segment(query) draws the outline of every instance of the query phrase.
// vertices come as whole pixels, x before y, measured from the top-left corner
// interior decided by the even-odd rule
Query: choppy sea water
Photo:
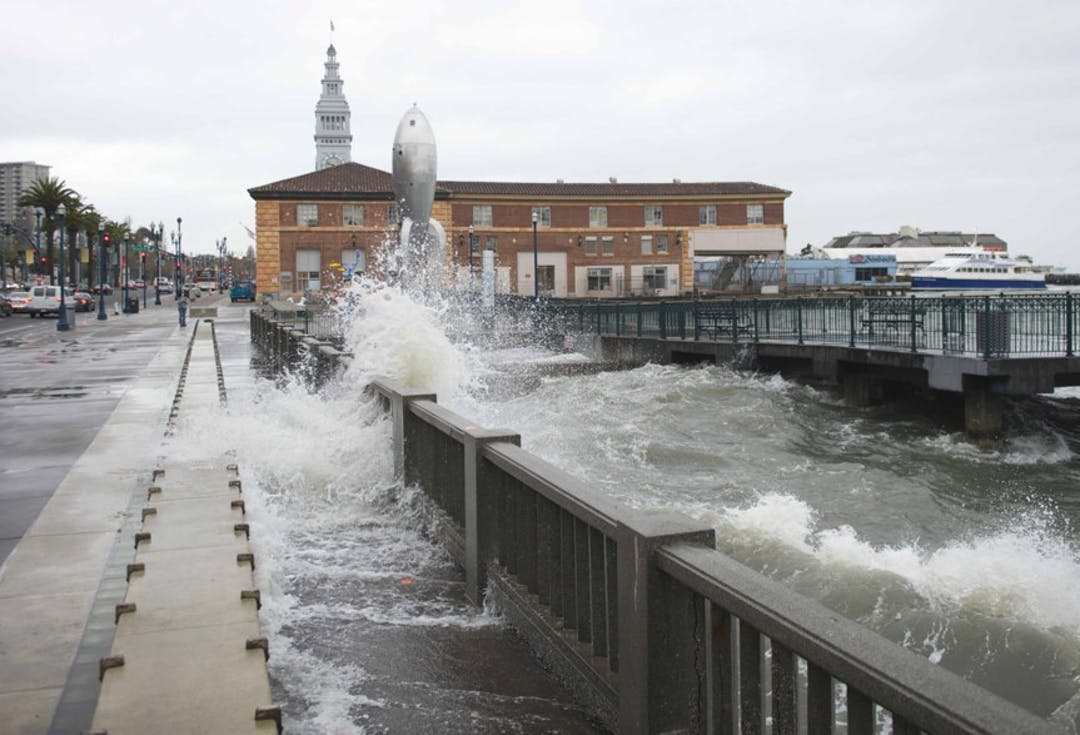
[[[834,395],[771,375],[739,373],[723,367],[646,366],[635,370],[574,377],[529,377],[529,366],[577,358],[527,349],[497,350],[451,341],[444,312],[385,289],[360,298],[366,318],[355,321],[348,340],[358,362],[339,384],[317,396],[300,384],[252,379],[200,440],[236,445],[247,486],[258,489],[252,518],[266,564],[260,567],[275,679],[300,732],[381,732],[426,721],[430,731],[467,724],[475,732],[591,730],[591,723],[539,679],[498,697],[486,685],[455,686],[470,657],[514,645],[496,613],[471,608],[462,598],[460,580],[445,553],[424,534],[427,520],[412,490],[393,485],[387,424],[362,390],[376,373],[438,392],[440,402],[484,424],[519,430],[525,448],[579,475],[630,505],[678,510],[715,526],[719,549],[922,655],[1040,714],[1047,714],[1080,689],[1080,397],[1067,391],[1009,405],[1007,442],[995,452],[970,446],[932,403],[850,409]],[[440,658],[400,687],[392,680],[409,666],[383,660],[398,641],[401,657]],[[490,376],[520,374],[522,390],[487,390]],[[519,664],[494,665],[497,678],[528,677],[526,653]],[[235,371],[249,371],[238,349]]]

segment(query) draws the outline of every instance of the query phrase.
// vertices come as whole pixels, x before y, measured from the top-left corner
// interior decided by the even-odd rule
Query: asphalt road
[[[109,305],[107,320],[98,321],[96,311],[76,314],[74,330],[58,332],[56,318],[32,318],[24,314],[0,319],[0,564],[4,561],[44,507],[77,458],[84,452],[133,380],[178,326],[174,301],[163,296],[162,305],[155,307],[150,293],[148,307],[137,314],[115,315]]]

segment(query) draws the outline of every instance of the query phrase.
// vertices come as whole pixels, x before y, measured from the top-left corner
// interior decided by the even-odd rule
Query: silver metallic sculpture
[[[436,145],[432,129],[425,116],[415,104],[406,113],[398,125],[393,144],[393,160],[392,164],[393,192],[401,213],[401,252],[400,275],[405,284],[429,293],[438,288],[442,273],[445,248],[445,232],[439,221],[431,219],[436,181]]]

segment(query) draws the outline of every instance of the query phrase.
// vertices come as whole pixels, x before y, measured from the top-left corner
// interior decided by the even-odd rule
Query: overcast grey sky
[[[210,253],[223,235],[235,251],[251,243],[239,223],[254,227],[254,205],[246,189],[314,169],[314,117],[331,21],[352,116],[353,160],[387,170],[396,123],[415,100],[428,117],[437,137],[440,179],[568,181],[752,181],[790,189],[788,251],[854,230],[893,231],[898,227],[994,232],[1009,242],[1011,252],[1080,271],[1071,214],[1080,201],[1080,3],[1075,0],[808,2],[764,0],[486,2],[217,0],[9,3],[0,55],[4,104],[0,127],[0,161],[33,160],[45,164],[110,218],[174,223],[182,215],[185,250]]]

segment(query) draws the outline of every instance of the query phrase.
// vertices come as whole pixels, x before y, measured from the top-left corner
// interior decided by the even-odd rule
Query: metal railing
[[[531,628],[551,646],[560,645],[579,681],[587,682],[606,722],[619,733],[761,733],[770,721],[773,733],[828,733],[844,723],[848,733],[873,733],[877,722],[891,719],[893,733],[1056,733],[1051,724],[946,671],[713,550],[714,530],[682,515],[633,511],[551,464],[521,449],[519,436],[508,431],[486,429],[438,405],[433,394],[408,390],[382,379],[369,386],[393,417],[395,468],[405,482],[419,484],[460,530],[461,548],[451,549],[466,569],[466,593],[478,604],[488,578],[509,575],[535,613]]]
[[[1080,299],[1069,292],[1041,294],[880,297],[825,297],[782,299],[740,299],[657,302],[585,302],[578,300],[548,300],[540,306],[543,317],[572,331],[629,336],[732,342],[778,341],[825,344],[990,357],[1025,356],[1074,356],[1077,348],[1077,328],[1080,323]]]

